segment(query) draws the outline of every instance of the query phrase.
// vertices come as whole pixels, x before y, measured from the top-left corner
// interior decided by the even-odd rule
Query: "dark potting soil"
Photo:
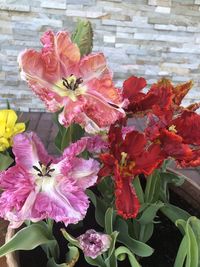
[[[158,211],[158,220],[161,223],[155,224],[155,229],[152,237],[148,243],[154,250],[152,256],[146,258],[142,258],[140,262],[143,267],[172,267],[182,238],[182,236],[179,231],[173,223],[161,213]],[[39,247],[31,251],[20,251],[20,259],[21,267],[46,267],[46,257],[42,249]],[[102,230],[98,225],[97,227],[95,222],[93,216],[89,216],[94,212],[93,208],[92,211],[87,213],[85,220],[86,224],[70,228],[70,233],[75,236],[78,236],[93,226],[98,231]],[[170,197],[171,203],[177,205],[181,208],[187,211],[192,215],[200,217],[200,211],[196,210],[189,204],[179,196],[171,191]],[[61,250],[61,262],[65,261],[64,260],[64,256],[67,250],[67,243],[60,232],[59,229],[64,226],[61,224],[57,224],[54,230],[56,237],[62,245]],[[80,254],[79,262],[76,263],[75,267],[90,267],[85,261],[81,252]],[[119,263],[119,267],[129,267],[130,265],[127,260]]]

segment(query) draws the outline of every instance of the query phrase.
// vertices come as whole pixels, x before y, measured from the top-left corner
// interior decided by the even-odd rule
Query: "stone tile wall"
[[[114,73],[114,77],[116,84],[120,86],[123,80],[132,74],[145,77],[149,85],[162,76],[169,77],[176,83],[186,81],[191,78],[194,82],[194,88],[187,97],[185,104],[188,104],[194,101],[200,101],[200,73],[199,69],[200,61],[200,0],[107,0],[105,1],[97,0],[0,0],[0,107],[5,107],[5,100],[7,99],[11,102],[12,106],[23,111],[34,111],[43,110],[44,106],[38,98],[34,96],[25,83],[20,80],[17,62],[17,56],[19,52],[26,48],[40,49],[39,38],[43,32],[49,29],[57,30],[64,29],[72,31],[78,18],[87,18],[92,22],[94,29],[94,51],[103,51],[108,59],[108,62]]]

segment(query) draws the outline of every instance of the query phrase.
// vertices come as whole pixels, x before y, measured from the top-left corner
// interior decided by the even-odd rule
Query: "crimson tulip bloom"
[[[132,182],[135,176],[141,174],[149,175],[161,164],[163,160],[163,156],[161,152],[159,144],[149,144],[144,134],[134,130],[129,131],[124,134],[122,128],[116,125],[111,126],[109,133],[109,143],[110,149],[109,153],[101,154],[100,158],[104,165],[102,169],[100,170],[99,174],[102,178],[102,176],[114,175],[115,190],[116,204],[117,213],[126,219],[130,218],[134,218],[137,216],[139,209],[139,202],[134,188]]]

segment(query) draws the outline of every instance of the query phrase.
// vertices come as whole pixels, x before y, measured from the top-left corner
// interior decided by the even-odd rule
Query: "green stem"
[[[139,240],[143,242],[144,235],[145,231],[145,225],[141,225],[139,235]]]

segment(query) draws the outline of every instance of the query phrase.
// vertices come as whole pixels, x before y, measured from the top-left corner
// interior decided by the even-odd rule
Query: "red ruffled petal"
[[[173,100],[174,104],[178,105],[178,107],[181,103],[183,99],[187,94],[190,89],[192,88],[193,84],[193,83],[194,82],[190,81],[182,84],[180,84],[173,88],[173,93],[174,95]]]
[[[183,143],[183,140],[181,136],[177,134],[164,129],[163,128],[160,138],[161,143],[164,153],[165,151],[166,156],[170,156],[175,158],[177,160],[184,160],[191,159],[192,154],[192,150],[190,149],[189,145]]]
[[[146,86],[146,80],[144,78],[140,77],[140,78],[134,76],[130,76],[127,80],[124,81],[123,86],[123,94],[124,98],[128,98],[130,102],[134,101],[135,96]]]
[[[200,115],[194,112],[185,110],[181,116],[171,122],[173,123],[171,124],[175,125],[177,132],[183,139],[185,143],[193,144],[196,145],[200,145]]]
[[[114,169],[116,159],[111,155],[107,153],[105,153],[100,155],[100,159],[101,161],[104,165],[100,170],[98,174],[99,177],[105,177],[111,175],[113,172],[113,167]]]
[[[118,166],[117,166],[115,170],[115,195],[116,199],[115,203],[116,205],[117,213],[125,219],[134,218],[136,217],[139,211],[140,205],[139,201],[134,188],[131,183],[132,179],[131,177],[124,177],[120,175],[120,172]]]
[[[140,133],[136,131],[132,131],[127,133],[124,141],[122,147],[122,151],[126,152],[131,158],[137,157],[140,154],[144,151],[144,147],[146,143],[146,141],[145,137],[143,133]]]
[[[136,166],[134,170],[133,169],[135,176],[136,174],[140,174],[142,173],[146,175],[150,175],[153,171],[161,165],[164,159],[164,155],[159,144],[153,144],[147,149],[149,150],[145,151],[139,155],[136,159]]]

